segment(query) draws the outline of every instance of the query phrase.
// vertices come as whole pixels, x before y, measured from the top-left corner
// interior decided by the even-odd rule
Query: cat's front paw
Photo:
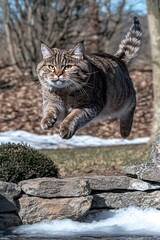
[[[69,125],[61,124],[60,127],[60,134],[61,138],[66,139],[70,139],[74,134],[75,133],[74,128],[73,128],[70,126]]]
[[[48,116],[43,117],[41,121],[41,128],[45,130],[47,130],[52,127],[53,127],[57,119],[57,118],[52,115],[48,115]]]

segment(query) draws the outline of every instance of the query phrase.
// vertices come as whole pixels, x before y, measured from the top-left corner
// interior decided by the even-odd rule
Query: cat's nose
[[[54,72],[57,77],[59,77],[63,74],[63,70],[59,68],[55,68],[55,72]]]

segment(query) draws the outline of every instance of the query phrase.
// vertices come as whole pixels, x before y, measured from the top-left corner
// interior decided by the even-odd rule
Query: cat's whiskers
[[[73,86],[74,86],[74,88],[78,90],[82,95],[87,95],[87,92],[84,90],[82,85],[80,81],[79,82],[77,81],[69,80],[70,85]]]
[[[97,73],[99,73],[99,71],[96,71],[92,72],[88,72],[85,74],[90,75]]]
[[[71,90],[79,89],[79,84],[76,82],[70,79],[69,81],[68,81],[70,85],[73,89]]]
[[[86,87],[93,88],[93,85],[91,83],[87,82],[82,84],[82,81],[77,79],[76,80],[76,81],[81,87],[82,88]]]

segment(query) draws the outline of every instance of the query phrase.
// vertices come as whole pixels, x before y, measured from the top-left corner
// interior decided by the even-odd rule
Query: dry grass
[[[51,157],[58,167],[59,167],[61,176],[67,176],[95,174],[109,174],[110,172],[115,173],[120,173],[123,167],[128,164],[136,163],[140,163],[148,160],[149,147],[146,145],[133,145],[129,146],[108,147],[98,148],[83,148],[75,149],[43,150],[42,152]]]

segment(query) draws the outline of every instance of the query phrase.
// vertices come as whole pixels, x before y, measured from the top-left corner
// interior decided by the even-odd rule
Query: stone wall
[[[125,176],[99,176],[79,178],[68,178],[64,179],[50,178],[40,178],[22,181],[17,185],[12,183],[0,182],[0,228],[4,228],[22,224],[39,222],[44,219],[58,219],[69,218],[75,220],[82,220],[87,215],[89,211],[113,208],[125,208],[131,206],[136,206],[144,208],[154,207],[155,208],[160,208],[160,183],[150,182],[135,178],[130,177],[123,175]]]
[[[145,208],[151,208],[149,207],[160,209],[160,132],[152,146],[149,162],[143,164],[128,166],[124,167],[124,175],[120,176],[90,176],[82,178],[78,177],[62,179],[52,178],[40,178],[22,181],[18,184],[4,182],[0,181],[0,228],[5,228],[22,224],[39,222],[44,219],[60,219],[69,218],[75,220],[82,220],[91,211],[99,211],[102,209],[125,208],[131,206],[135,206]]]

